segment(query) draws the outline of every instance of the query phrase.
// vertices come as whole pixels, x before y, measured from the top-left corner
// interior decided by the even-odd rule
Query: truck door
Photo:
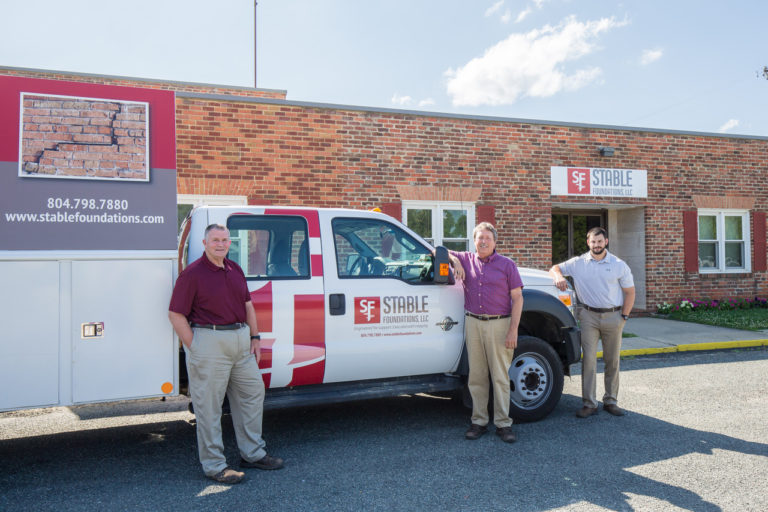
[[[430,247],[402,227],[381,214],[366,212],[353,216],[323,211],[323,254],[326,304],[328,311],[326,326],[326,355],[325,382],[347,381],[446,372],[454,369],[461,353],[463,341],[463,293],[460,285],[438,285],[433,282],[433,259]]]
[[[232,241],[229,257],[241,266],[246,276],[261,335],[261,359],[260,366],[266,387],[271,388],[322,383],[325,369],[325,347],[324,302],[320,236],[316,210],[266,209],[228,216],[227,223]]]

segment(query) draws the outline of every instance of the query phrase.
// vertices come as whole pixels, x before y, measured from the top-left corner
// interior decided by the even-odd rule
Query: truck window
[[[332,223],[339,278],[369,278],[384,277],[400,279],[410,283],[418,284],[433,282],[433,258],[430,250],[400,228],[384,220],[352,218],[335,218]]]
[[[248,280],[299,279],[310,279],[310,262],[308,244],[307,224],[305,218],[298,216],[251,215],[234,215],[228,219],[227,225],[232,241],[228,257],[241,266]]]

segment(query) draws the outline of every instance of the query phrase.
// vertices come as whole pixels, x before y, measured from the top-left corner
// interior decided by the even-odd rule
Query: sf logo
[[[380,323],[381,314],[380,303],[380,297],[357,297],[354,299],[355,305],[355,324],[363,324]]]
[[[590,170],[586,168],[568,168],[568,194],[590,194],[590,189],[589,184]]]

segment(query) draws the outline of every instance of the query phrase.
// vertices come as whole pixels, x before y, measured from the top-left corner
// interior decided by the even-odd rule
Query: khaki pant
[[[513,422],[509,416],[510,396],[510,384],[508,371],[515,351],[505,348],[505,339],[511,322],[510,318],[483,321],[466,315],[465,320],[465,335],[468,353],[469,365],[468,387],[473,402],[471,422],[475,424],[486,426],[489,422],[488,408],[489,394],[489,373],[493,384],[494,408],[494,424],[498,427],[509,427]]]
[[[605,313],[597,313],[582,308],[579,313],[583,357],[582,362],[582,397],[584,406],[595,408],[598,404],[596,397],[596,357],[598,346],[598,340],[602,339],[603,359],[605,364],[604,377],[605,393],[603,397],[603,404],[616,404],[619,390],[619,379],[620,356],[623,328],[626,322],[621,315],[621,311]]]
[[[221,407],[226,392],[229,399],[232,420],[240,454],[246,461],[256,461],[266,456],[265,443],[261,436],[265,387],[254,355],[250,353],[250,328],[246,326],[237,330],[221,331],[199,328],[194,329],[194,336],[191,348],[185,347],[191,395],[196,417],[199,458],[206,476],[213,476],[227,467],[222,437],[221,420]]]

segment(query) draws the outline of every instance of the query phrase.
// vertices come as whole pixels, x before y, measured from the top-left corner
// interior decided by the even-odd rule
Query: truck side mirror
[[[454,284],[455,282],[449,256],[448,249],[443,246],[439,246],[435,248],[434,265],[434,283],[439,284]]]

